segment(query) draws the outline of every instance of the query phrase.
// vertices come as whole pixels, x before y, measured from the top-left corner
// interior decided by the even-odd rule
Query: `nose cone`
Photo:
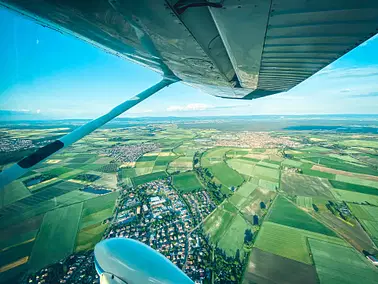
[[[96,270],[100,274],[106,272],[112,274],[121,279],[129,284],[150,283],[172,283],[193,284],[193,281],[187,276],[176,266],[161,254],[144,244],[135,240],[124,238],[113,238],[102,241],[96,245],[94,250]]]

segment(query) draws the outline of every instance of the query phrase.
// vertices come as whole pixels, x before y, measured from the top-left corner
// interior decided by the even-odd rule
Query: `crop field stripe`
[[[51,263],[56,262],[72,253],[75,245],[76,235],[78,230],[80,217],[82,209],[82,203],[72,205],[56,209],[47,213],[44,218],[39,232],[36,239],[30,259],[30,267],[33,272]],[[57,245],[55,241],[53,241],[59,239],[59,245]]]
[[[376,195],[378,196],[378,189],[373,187],[366,186],[349,183],[339,181],[331,180],[330,181],[331,185],[335,188],[338,189],[352,191],[361,193],[365,194]]]
[[[270,211],[268,221],[274,222],[283,225],[290,226],[295,228],[302,229],[331,236],[336,236],[336,233],[304,211],[300,209],[295,205],[289,201],[285,198],[279,195],[275,201]]]
[[[256,239],[254,246],[264,251],[285,257],[308,264],[312,264],[312,260],[309,254],[307,240],[308,238],[325,239],[333,243],[349,245],[342,240],[336,237],[328,236],[321,234],[274,223],[265,220]]]
[[[378,271],[360,254],[356,252],[354,248],[342,246],[319,239],[309,239],[310,247],[321,284],[326,283],[375,283],[378,278]]]
[[[244,235],[246,230],[252,227],[238,214],[237,214],[218,243],[218,247],[222,248],[226,254],[234,258],[238,249],[239,250],[241,259],[242,261],[244,258],[243,246],[244,244]]]

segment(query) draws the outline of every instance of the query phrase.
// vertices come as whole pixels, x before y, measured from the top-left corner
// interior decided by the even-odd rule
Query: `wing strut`
[[[69,146],[92,132],[144,100],[165,87],[178,81],[176,77],[170,78],[165,77],[163,80],[114,108],[106,114],[89,122],[57,140],[37,150],[37,151],[0,173],[0,192],[4,187],[4,186],[20,177],[30,170],[34,166],[43,161],[53,154],[64,148]]]

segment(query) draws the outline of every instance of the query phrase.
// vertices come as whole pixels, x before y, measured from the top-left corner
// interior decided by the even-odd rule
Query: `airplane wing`
[[[138,63],[165,74],[172,74],[186,83],[218,97],[244,99],[253,99],[289,90],[374,35],[378,29],[378,1],[372,0],[209,0],[79,0],[0,0],[0,4],[29,16],[44,25],[65,33],[71,34],[111,53]]]

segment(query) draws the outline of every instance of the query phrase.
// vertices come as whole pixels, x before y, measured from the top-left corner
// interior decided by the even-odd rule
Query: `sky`
[[[112,108],[141,91],[160,81],[160,75],[144,67],[104,52],[89,44],[75,38],[41,26],[20,15],[0,7],[0,118],[7,119],[16,118],[29,119],[94,118],[105,113]],[[182,83],[176,83],[162,90],[123,115],[124,117],[209,116],[280,114],[378,114],[378,36],[375,36],[299,85],[287,92],[251,101],[221,99],[204,93]]]

